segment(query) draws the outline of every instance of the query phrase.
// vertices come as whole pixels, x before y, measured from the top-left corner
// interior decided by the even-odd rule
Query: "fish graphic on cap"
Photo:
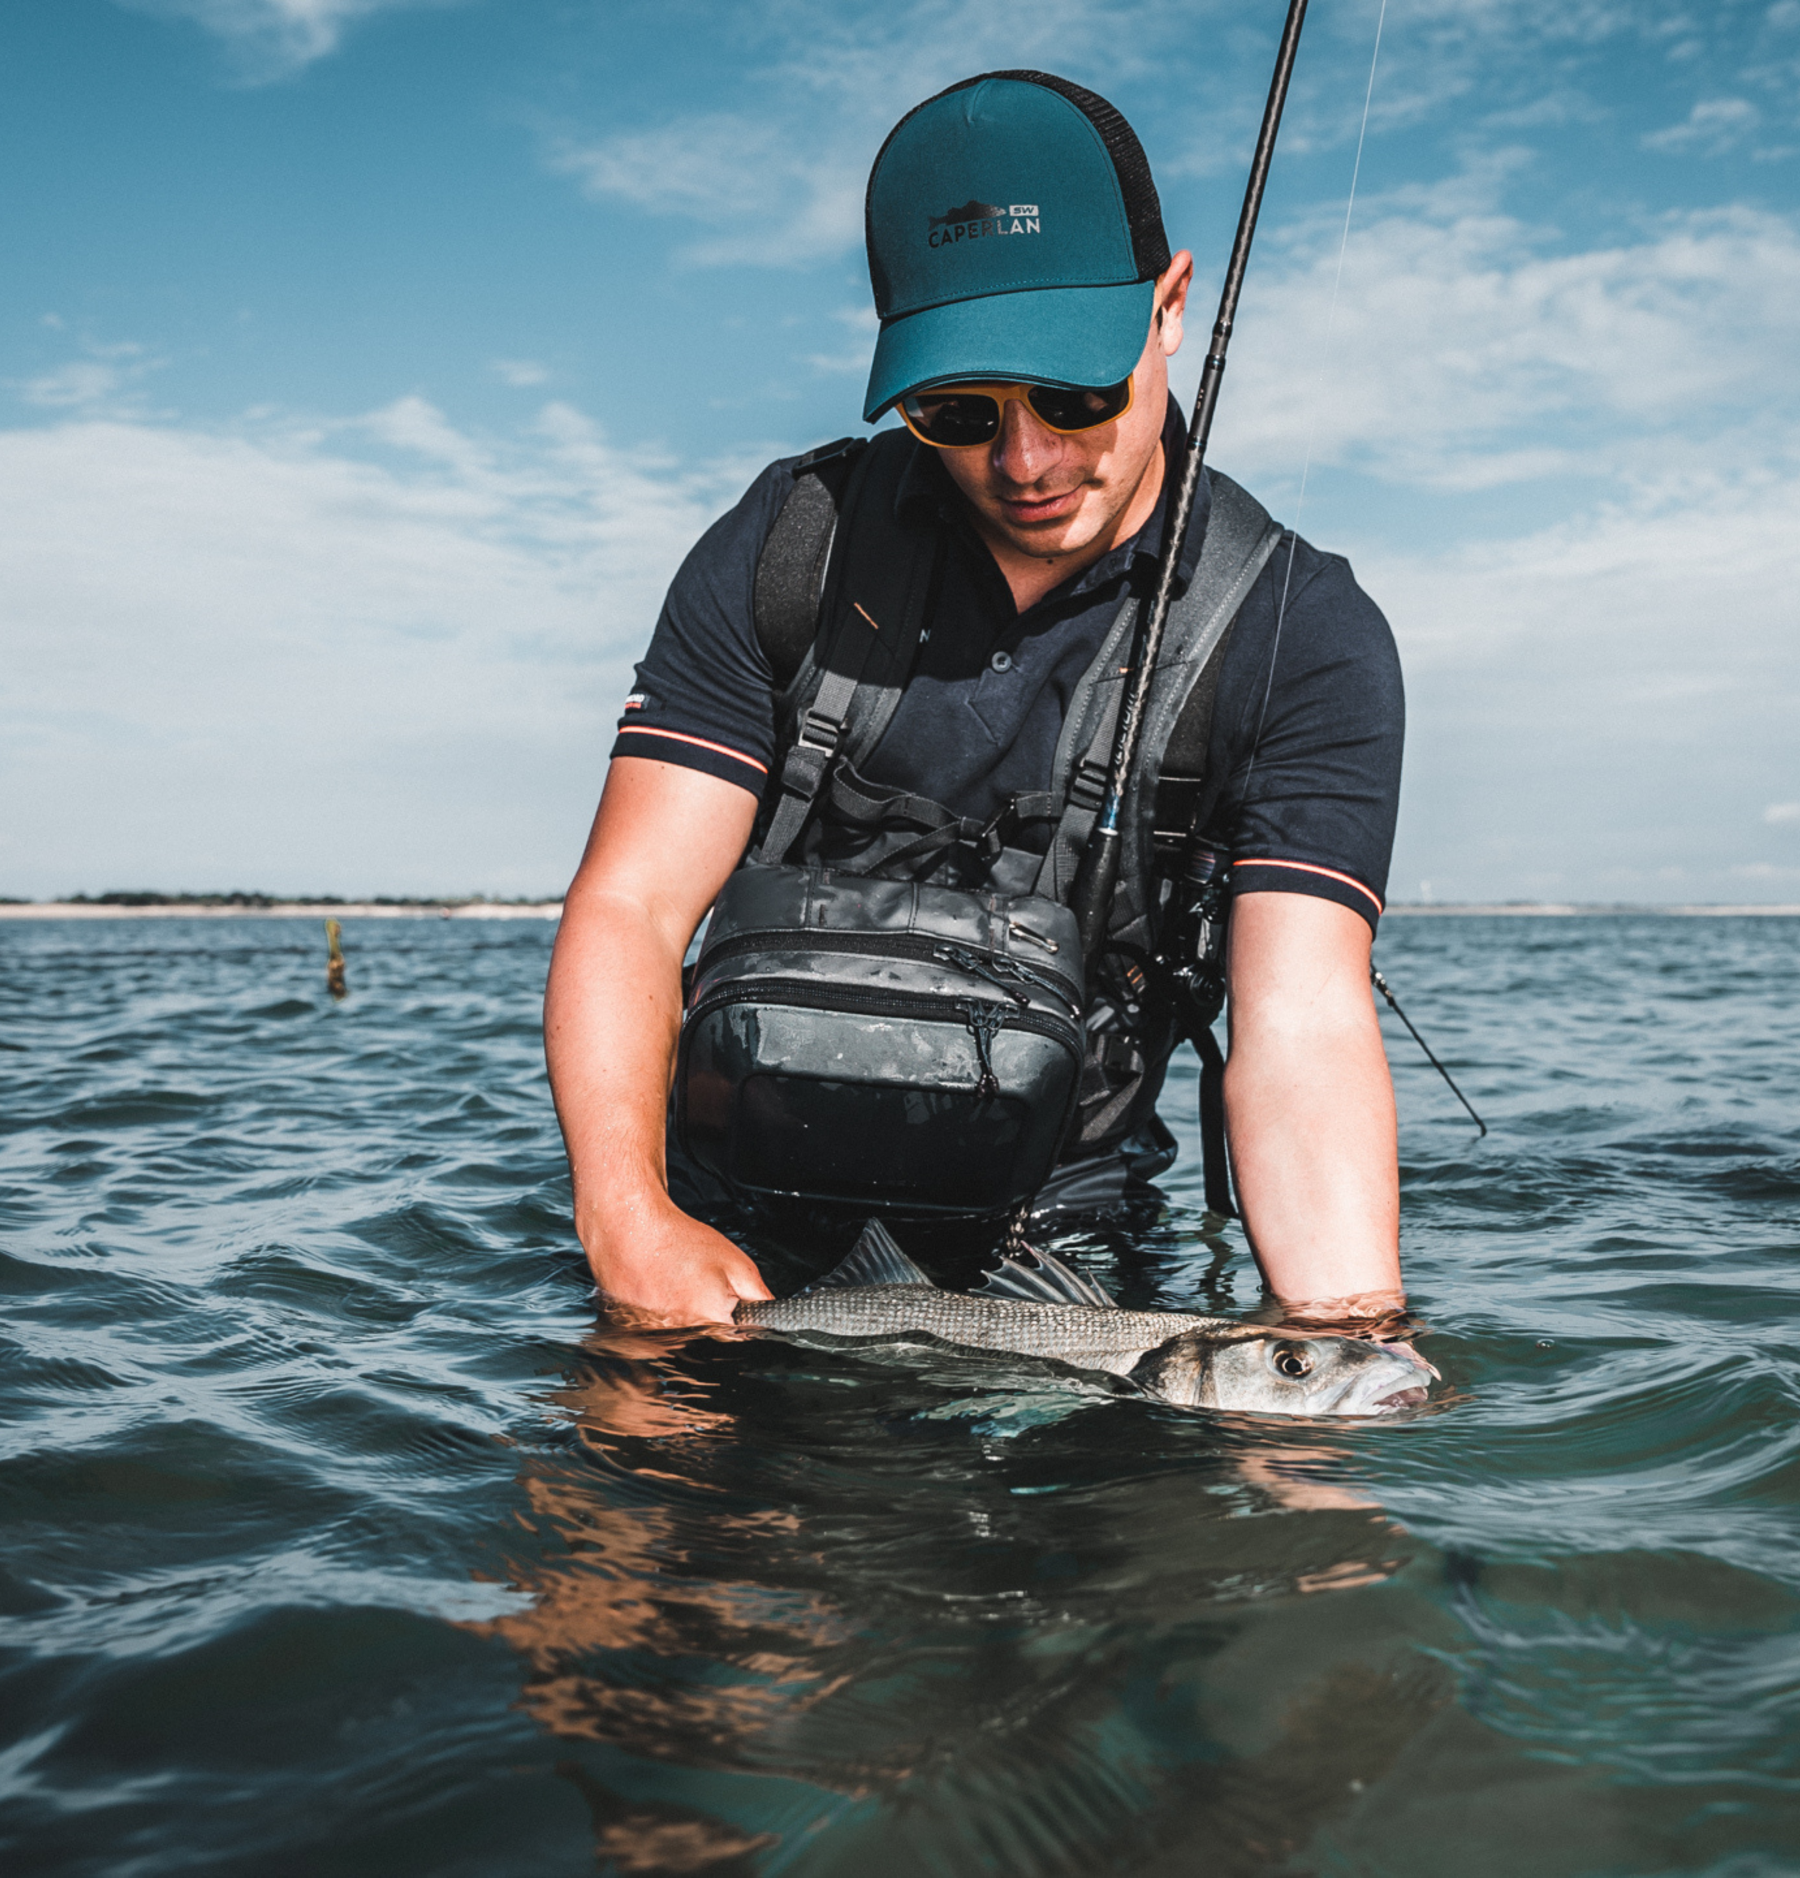
[[[1006,212],[1002,206],[973,200],[960,207],[951,209],[941,216],[928,217],[930,227],[948,226],[953,224],[986,218],[998,218]]]

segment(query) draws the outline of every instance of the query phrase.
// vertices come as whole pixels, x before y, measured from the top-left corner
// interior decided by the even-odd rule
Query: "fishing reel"
[[[1180,1032],[1192,1039],[1209,1031],[1225,1001],[1225,945],[1229,903],[1229,854],[1196,836],[1186,844],[1183,865],[1165,923],[1165,943],[1158,958],[1164,987]]]

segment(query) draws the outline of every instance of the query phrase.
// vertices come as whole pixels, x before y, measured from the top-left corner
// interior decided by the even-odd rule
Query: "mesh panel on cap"
[[[872,233],[872,185],[889,146],[912,117],[940,99],[989,80],[1010,80],[1037,85],[1061,95],[1082,112],[1098,133],[1113,164],[1127,216],[1139,280],[1156,279],[1167,269],[1171,259],[1157,192],[1147,159],[1137,136],[1124,116],[1105,98],[1059,76],[1035,70],[999,70],[961,80],[915,106],[890,131],[873,163],[865,196],[865,230],[872,284],[878,307],[890,300],[889,285],[879,269]]]

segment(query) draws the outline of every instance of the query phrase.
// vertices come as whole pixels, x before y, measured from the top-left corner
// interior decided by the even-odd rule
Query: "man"
[[[1185,428],[1168,392],[1168,361],[1181,345],[1193,258],[1169,251],[1150,171],[1129,125],[1101,98],[1046,73],[972,78],[916,108],[888,137],[869,180],[870,271],[882,324],[863,416],[870,423],[897,406],[913,436],[894,511],[942,543],[930,618],[899,704],[863,772],[874,784],[928,794],[957,816],[985,821],[1047,783],[1065,711],[1122,605],[1152,582]],[[1395,821],[1403,714],[1398,667],[1387,626],[1340,561],[1288,536],[1256,578],[1221,654],[1208,763],[1233,864],[1227,975],[1231,1046],[1223,1093],[1244,1227],[1268,1285],[1294,1309],[1374,1313],[1399,1301],[1397,1156],[1393,1097],[1367,977]],[[682,957],[700,921],[744,856],[781,752],[776,678],[753,615],[758,561],[796,480],[792,461],[773,465],[699,543],[675,581],[623,721],[588,849],[567,897],[546,1000],[547,1060],[573,1172],[576,1227],[604,1295],[675,1324],[728,1320],[739,1300],[770,1295],[748,1255],[670,1200],[664,1128],[681,1019]],[[1198,508],[1181,571],[1192,575],[1207,516]]]

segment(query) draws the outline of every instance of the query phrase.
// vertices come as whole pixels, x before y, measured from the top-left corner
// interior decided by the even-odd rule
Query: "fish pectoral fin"
[[[987,1276],[970,1294],[991,1298],[1078,1305],[1107,1310],[1118,1309],[1115,1301],[1095,1281],[1046,1253],[1027,1247],[1020,1252],[1005,1252],[1002,1265]]]
[[[933,1286],[930,1277],[906,1255],[878,1219],[870,1219],[852,1249],[841,1263],[809,1289],[818,1290],[880,1286]]]

